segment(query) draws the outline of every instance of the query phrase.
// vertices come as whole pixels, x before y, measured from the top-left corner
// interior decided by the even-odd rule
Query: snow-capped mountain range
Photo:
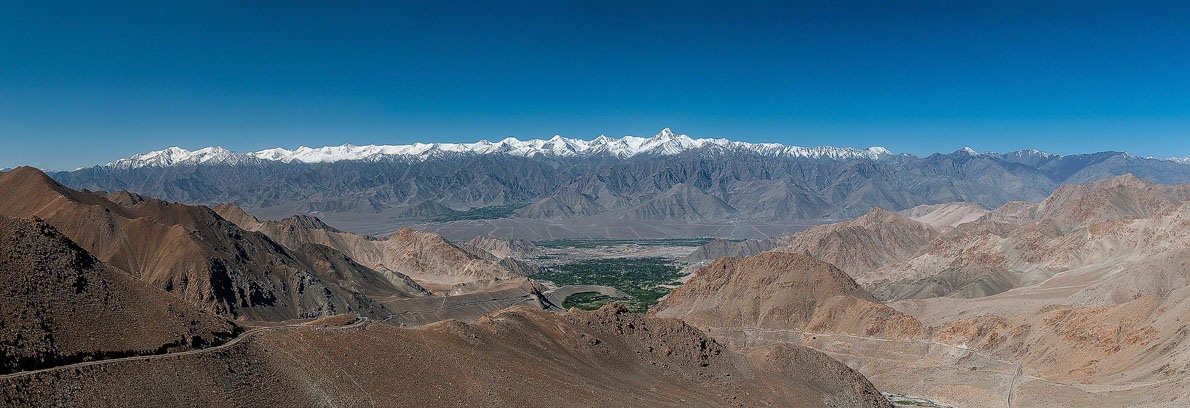
[[[591,140],[568,138],[557,135],[547,140],[537,139],[522,141],[511,137],[495,142],[484,140],[472,143],[417,143],[405,145],[375,145],[357,146],[348,144],[315,148],[301,147],[294,150],[275,148],[246,153],[238,153],[216,146],[192,151],[177,147],[143,153],[108,163],[105,167],[122,168],[161,167],[206,164],[237,164],[267,161],[282,162],[320,163],[343,161],[376,161],[388,159],[423,160],[443,155],[458,154],[503,154],[528,157],[537,155],[559,157],[585,157],[607,154],[623,159],[642,154],[657,155],[673,155],[690,150],[706,148],[751,152],[764,156],[844,159],[861,158],[874,160],[893,153],[882,147],[859,149],[848,147],[820,146],[815,147],[787,146],[776,143],[752,143],[718,139],[693,139],[686,135],[677,135],[667,128],[652,137],[625,136],[621,138],[611,138],[603,135]]]

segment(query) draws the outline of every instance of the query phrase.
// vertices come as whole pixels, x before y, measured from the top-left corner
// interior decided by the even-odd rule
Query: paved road
[[[206,348],[160,354],[143,355],[83,362],[53,367],[18,372],[0,375],[0,380],[4,380],[48,372],[137,360],[153,360],[165,358],[169,358],[206,353],[222,350],[233,346],[257,334],[273,330],[299,329],[320,330],[341,330],[359,327],[368,323],[368,318],[357,316],[357,320],[350,324],[342,326],[310,326],[299,324],[262,327],[248,330],[229,341],[219,345]]]

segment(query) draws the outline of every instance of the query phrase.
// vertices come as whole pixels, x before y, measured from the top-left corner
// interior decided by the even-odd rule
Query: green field
[[[515,211],[527,205],[528,204],[510,204],[508,205],[502,205],[472,208],[464,211],[457,211],[446,214],[440,215],[431,219],[431,222],[446,222],[464,220],[481,220],[507,218],[513,215]]]
[[[553,266],[531,277],[537,280],[551,281],[557,285],[600,285],[613,287],[629,295],[632,299],[624,300],[625,305],[631,310],[642,313],[668,293],[671,289],[661,286],[672,283],[681,277],[680,268],[673,260],[662,258],[612,258],[587,260]],[[580,298],[575,302],[588,303],[597,300]]]
[[[583,249],[609,247],[627,245],[656,246],[701,246],[713,240],[712,238],[691,238],[689,239],[562,239],[534,242],[534,244],[542,247],[558,249],[573,248],[578,248]]]
[[[585,310],[595,310],[610,302],[617,300],[613,297],[596,292],[581,292],[569,296],[562,302],[562,308],[568,310],[572,307],[576,307]]]

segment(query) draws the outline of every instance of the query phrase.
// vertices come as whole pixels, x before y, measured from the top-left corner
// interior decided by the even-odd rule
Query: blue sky
[[[216,144],[241,152],[279,146],[494,140],[509,136],[528,138],[650,135],[665,127],[693,136],[804,145],[881,146],[918,155],[970,146],[986,152],[1033,148],[1064,154],[1123,149],[1144,156],[1190,156],[1190,40],[1190,9],[1181,2],[704,2],[354,2],[285,2],[203,1],[54,3],[0,0],[0,168],[24,164],[54,169],[79,167],[173,145],[192,149]]]

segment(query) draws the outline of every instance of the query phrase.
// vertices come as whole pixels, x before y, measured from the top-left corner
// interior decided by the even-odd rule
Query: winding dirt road
[[[0,375],[0,380],[9,379],[49,372],[129,361],[140,360],[144,361],[214,352],[231,347],[257,334],[272,330],[300,329],[321,331],[330,330],[342,330],[360,327],[370,322],[366,317],[357,316],[357,320],[348,325],[338,326],[310,326],[302,324],[271,326],[254,328],[246,331],[229,341],[216,346],[198,349],[160,354],[153,354],[89,361],[33,370],[23,371]]]

